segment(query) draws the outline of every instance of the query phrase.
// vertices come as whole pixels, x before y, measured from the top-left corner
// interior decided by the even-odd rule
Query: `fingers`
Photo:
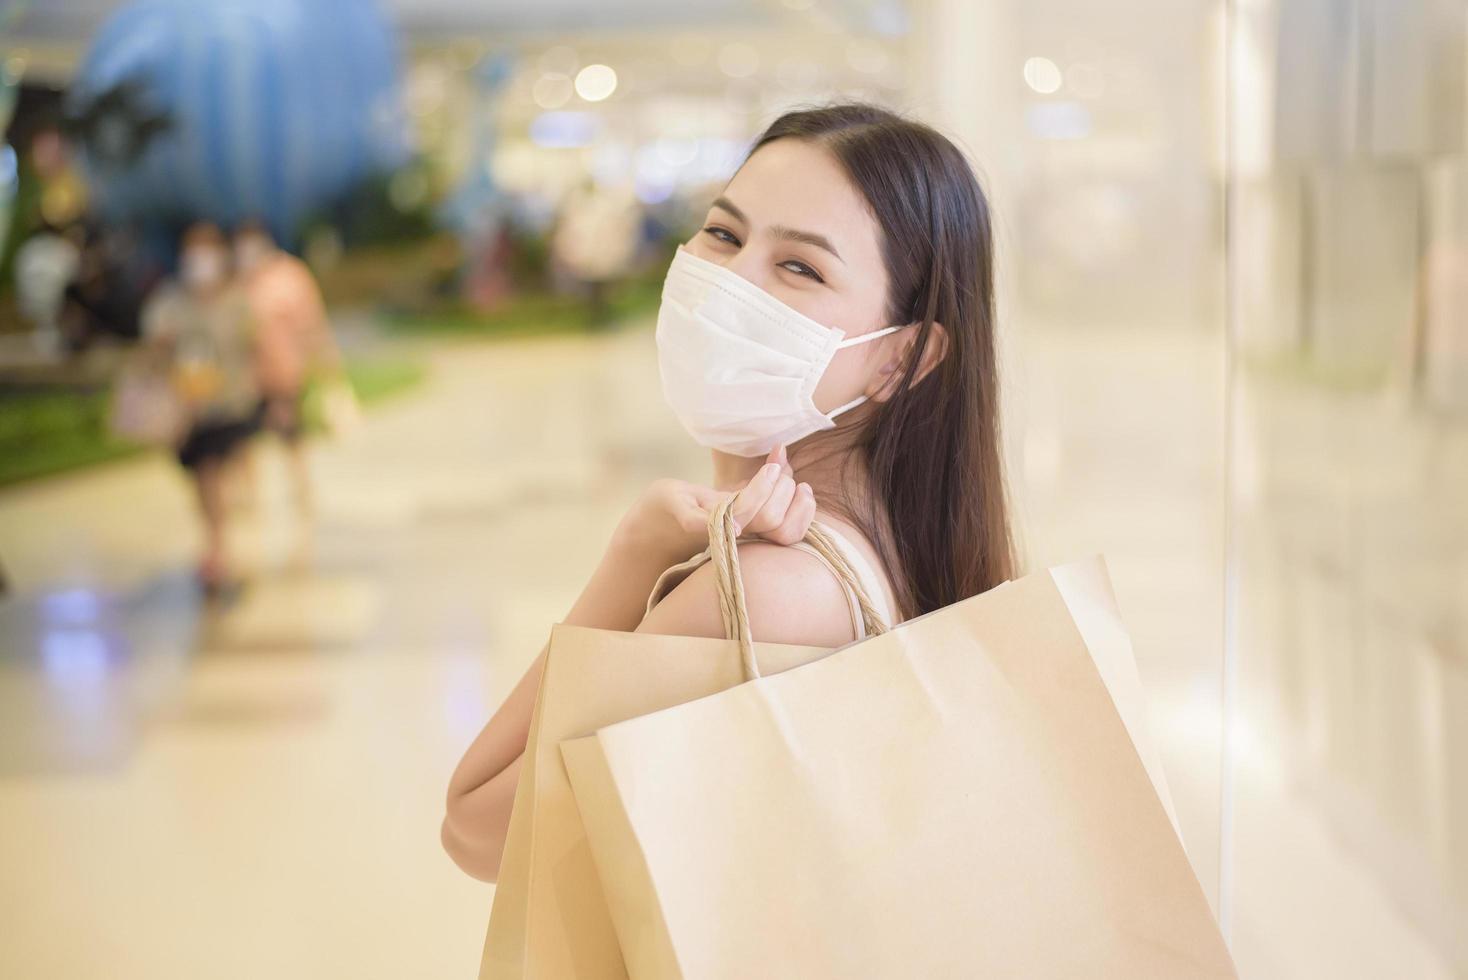
[[[702,485],[689,483],[684,484],[675,504],[678,523],[686,532],[705,534],[710,514],[719,503],[734,494]],[[738,503],[736,500],[736,524]]]
[[[803,539],[816,512],[816,505],[812,489],[808,483],[801,482],[797,487],[792,501],[778,527],[761,535],[767,539],[785,545],[793,544]]]
[[[796,482],[782,472],[779,476],[773,489],[764,504],[746,527],[752,533],[763,534],[780,526],[790,505],[794,499],[796,491]]]
[[[694,506],[706,515],[722,500],[731,494],[727,491],[723,491],[697,484],[688,484],[688,490],[691,495]]]
[[[780,480],[785,478],[778,463],[770,462],[765,464],[745,486],[738,491],[732,510],[737,527],[742,530],[748,528],[768,500]]]
[[[766,465],[771,464],[777,464],[785,474],[793,477],[793,469],[789,460],[787,446],[782,443],[776,445],[766,456],[764,461]]]
[[[694,535],[705,533],[710,512],[717,501],[716,499],[707,499],[696,493],[692,498],[676,500],[674,507],[674,515],[679,527],[685,532]]]
[[[778,534],[781,542],[801,540],[815,511],[812,491],[807,483],[802,497],[785,445],[779,444],[766,455],[764,464],[736,494],[731,510],[738,533],[750,533],[776,540],[772,535]],[[720,492],[698,488],[694,493],[693,503],[706,521],[708,511],[724,496]],[[694,516],[691,512],[687,521],[693,524]]]

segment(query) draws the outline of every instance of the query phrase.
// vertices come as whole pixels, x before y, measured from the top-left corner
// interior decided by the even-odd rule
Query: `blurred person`
[[[563,622],[602,629],[721,638],[725,635],[707,542],[709,514],[731,494],[751,633],[766,642],[836,648],[863,634],[852,592],[811,552],[794,546],[817,519],[842,549],[889,627],[983,592],[1015,576],[1016,568],[1001,466],[990,213],[984,192],[962,152],[936,130],[873,105],[850,103],[785,113],[762,134],[668,267],[655,335],[663,394],[691,438],[711,451],[712,485],[663,478],[642,492],[611,533],[603,558]],[[546,650],[542,651],[466,751],[448,785],[441,844],[463,871],[488,882],[496,880]]]
[[[68,353],[80,353],[92,345],[98,337],[113,333],[111,322],[117,315],[106,262],[107,256],[100,229],[92,227],[85,229],[72,275],[63,288],[58,323],[62,345]]]
[[[249,302],[255,328],[256,374],[261,396],[257,412],[264,430],[278,436],[286,446],[297,516],[302,530],[302,548],[313,513],[313,495],[304,444],[303,404],[306,385],[316,371],[339,383],[344,383],[343,360],[331,330],[323,298],[315,278],[305,262],[279,247],[262,221],[252,219],[241,223],[234,233],[234,257],[239,281]],[[243,454],[249,468],[249,448]]]
[[[91,225],[83,234],[75,272],[63,291],[59,323],[64,345],[69,352],[79,353],[104,340],[131,342],[140,337],[143,297],[160,276],[142,258],[137,238],[131,229]]]
[[[603,188],[588,176],[564,201],[551,243],[554,259],[563,270],[574,276],[587,292],[591,323],[601,325],[609,320],[608,292],[611,286],[630,272],[640,244],[641,212],[637,199],[630,189]]]
[[[175,453],[193,482],[204,530],[204,548],[196,575],[207,595],[215,596],[236,584],[227,555],[227,509],[225,505],[227,465],[242,444],[258,429],[257,412],[260,394],[255,368],[253,327],[245,295],[231,281],[228,241],[217,226],[206,221],[189,225],[182,238],[178,281],[161,284],[150,296],[143,311],[144,342],[163,351],[169,360],[176,390],[185,407],[188,421]]]
[[[40,228],[18,248],[15,259],[14,274],[18,304],[21,312],[32,324],[34,344],[39,352],[49,355],[58,354],[63,348],[61,318],[66,289],[77,273],[81,255],[79,234],[62,230],[44,221]]]

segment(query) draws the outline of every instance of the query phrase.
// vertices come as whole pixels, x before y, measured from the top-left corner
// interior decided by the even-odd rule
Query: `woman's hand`
[[[648,594],[662,570],[704,548],[708,542],[707,521],[712,508],[731,493],[668,478],[650,485],[619,525],[613,543],[563,622],[571,625],[631,632],[645,615]],[[481,880],[492,881],[498,877],[513,799],[547,651],[542,649],[513,691],[469,747],[451,779],[441,837],[445,849],[462,869]],[[796,482],[783,446],[771,453],[764,468],[738,490],[733,512],[739,531],[787,545],[803,538],[816,510],[810,485]]]
[[[640,547],[655,549],[677,561],[702,550],[708,539],[707,523],[710,511],[730,493],[681,480],[663,479],[651,484],[627,515],[618,531]],[[754,535],[779,544],[793,544],[804,537],[817,508],[810,484],[796,482],[783,444],[771,451],[764,466],[743,486],[734,491],[733,515],[738,533]]]

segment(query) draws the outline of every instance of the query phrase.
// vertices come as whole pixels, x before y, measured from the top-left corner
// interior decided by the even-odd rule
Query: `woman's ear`
[[[907,363],[911,357],[919,332],[915,329],[900,331],[892,335],[890,349],[883,351],[885,358],[869,384],[867,394],[872,401],[883,402],[895,394]],[[934,320],[921,360],[914,377],[914,384],[923,380],[948,352],[948,338],[946,328],[940,323]]]

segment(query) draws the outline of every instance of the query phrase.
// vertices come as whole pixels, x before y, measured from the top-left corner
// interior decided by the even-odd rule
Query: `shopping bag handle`
[[[736,542],[738,534],[732,509],[736,494],[729,494],[712,508],[708,519],[709,550],[716,577],[716,586],[726,637],[739,642],[743,669],[747,681],[761,677],[753,649]],[[853,592],[857,599],[868,636],[886,632],[887,627],[854,570],[830,535],[812,522],[803,538],[831,567],[836,574]]]

